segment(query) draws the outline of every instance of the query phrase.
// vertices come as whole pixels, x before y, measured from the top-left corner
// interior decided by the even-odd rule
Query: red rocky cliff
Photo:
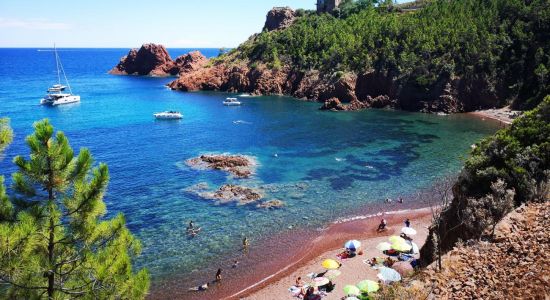
[[[109,71],[110,74],[121,75],[131,75],[164,76],[172,76],[187,72],[193,71],[203,66],[208,61],[200,52],[196,51],[178,57],[174,62],[171,58],[168,52],[164,46],[150,43],[142,45],[140,49],[133,49],[129,51],[128,55],[122,57],[119,64]]]

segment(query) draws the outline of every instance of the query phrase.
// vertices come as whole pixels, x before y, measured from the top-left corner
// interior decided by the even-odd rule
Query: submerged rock
[[[252,158],[247,156],[239,155],[201,155],[201,156],[187,160],[186,163],[190,166],[196,169],[210,169],[221,170],[229,173],[233,175],[238,178],[246,178],[250,177],[253,173],[256,164]]]
[[[203,182],[192,186],[184,190],[193,194],[205,199],[218,201],[221,204],[236,203],[240,205],[246,205],[257,201],[263,198],[262,190],[231,184],[227,184],[223,185],[216,190],[210,190],[208,184]]]
[[[262,195],[260,191],[250,188],[231,184],[227,184],[221,186],[217,191],[213,193],[213,198],[218,200],[222,203],[232,202],[236,202],[242,205],[251,203],[261,199]]]
[[[274,200],[271,200],[257,204],[256,208],[257,207],[260,208],[271,209],[280,208],[284,206],[285,205],[283,201],[276,199],[272,199]]]

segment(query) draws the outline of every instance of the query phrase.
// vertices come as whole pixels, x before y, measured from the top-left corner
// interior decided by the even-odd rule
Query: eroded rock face
[[[128,54],[121,59],[117,66],[116,66],[108,73],[118,75],[139,75],[162,76],[174,75],[178,73],[174,68],[174,64],[165,47],[160,45],[150,43],[142,45],[139,50],[135,49],[130,50]]]
[[[193,72],[203,67],[209,60],[199,51],[193,51],[186,54],[182,55],[176,58],[174,65],[177,70],[177,74]]]
[[[530,203],[518,208],[507,216],[498,224],[495,232],[496,238],[492,241],[481,242],[476,239],[455,247],[448,253],[442,257],[444,268],[438,272],[434,264],[430,265],[415,277],[420,279],[413,282],[419,290],[429,290],[431,299],[506,299],[510,298],[519,299],[546,299],[550,291],[550,272],[550,236],[547,231],[550,224],[550,201],[539,203]]]
[[[265,24],[264,26],[264,30],[270,31],[282,29],[289,27],[295,21],[296,17],[295,11],[288,7],[275,7],[269,11],[267,15]]]
[[[186,163],[190,166],[197,169],[212,169],[224,171],[229,173],[238,178],[246,178],[250,177],[253,173],[256,164],[252,158],[250,157],[239,155],[201,155],[201,156],[187,160]]]
[[[198,51],[194,51],[179,57],[173,62],[168,52],[164,46],[150,43],[151,44],[145,44],[139,49],[133,49],[129,51],[128,55],[122,57],[118,65],[109,71],[110,74],[119,75],[131,75],[154,76],[162,77],[167,76],[172,76],[197,70],[204,66],[209,60]]]

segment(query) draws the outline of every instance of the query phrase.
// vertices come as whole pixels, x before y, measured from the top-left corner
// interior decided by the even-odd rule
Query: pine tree
[[[54,129],[47,119],[34,124],[35,132],[25,139],[31,151],[28,159],[19,156],[14,159],[19,171],[13,174],[13,187],[15,194],[11,203],[7,198],[2,184],[0,190],[0,199],[7,200],[1,202],[0,213],[0,280],[7,288],[0,287],[0,297],[15,298],[34,298],[63,299],[76,297],[100,299],[144,299],[149,287],[149,274],[143,269],[136,273],[132,269],[132,258],[140,254],[140,243],[126,228],[124,216],[120,214],[109,220],[103,218],[107,209],[102,199],[108,183],[109,175],[107,165],[102,164],[92,169],[93,160],[89,150],[82,149],[76,158],[63,132],[54,133]]]
[[[0,154],[11,141],[13,136],[13,132],[9,126],[9,119],[5,118],[0,118]]]

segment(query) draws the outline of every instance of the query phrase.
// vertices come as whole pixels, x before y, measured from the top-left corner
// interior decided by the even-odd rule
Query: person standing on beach
[[[406,228],[407,227],[410,227],[410,220],[407,218],[404,223],[405,223]]]
[[[216,281],[219,282],[220,282],[222,278],[221,274],[222,270],[223,269],[219,268],[216,273]]]
[[[248,237],[244,237],[242,242],[243,246],[243,248],[245,251],[248,250],[249,246],[249,242],[247,238]]]

